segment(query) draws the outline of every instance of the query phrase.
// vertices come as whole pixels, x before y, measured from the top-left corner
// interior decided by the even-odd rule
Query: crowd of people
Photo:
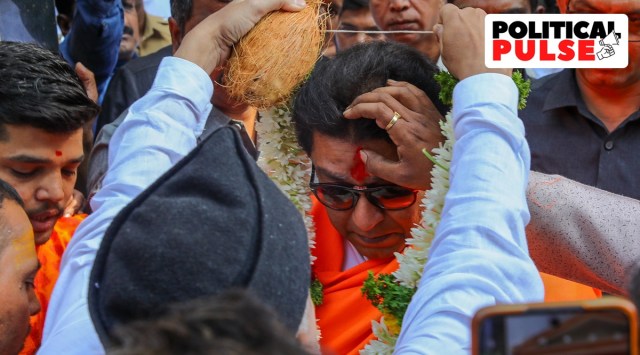
[[[304,0],[170,0],[171,17],[167,19],[147,13],[143,0],[56,0],[57,21],[62,37],[57,53],[34,43],[0,40],[0,325],[0,354],[263,354],[350,354],[382,352],[369,344],[386,342],[396,354],[470,353],[471,320],[478,309],[495,304],[587,300],[616,295],[637,298],[628,278],[640,272],[640,246],[632,240],[640,230],[640,187],[633,150],[640,118],[640,1],[625,0],[333,0],[324,7],[329,13],[327,43],[314,69],[293,95],[289,115],[297,144],[309,163],[304,183],[311,202],[302,215],[283,186],[276,186],[256,161],[271,142],[257,130],[265,113],[229,95],[220,77],[234,45],[270,11],[298,12],[307,6]],[[490,13],[628,14],[629,21],[629,66],[622,69],[490,69],[484,65],[484,18]],[[395,320],[364,295],[363,286],[372,276],[398,274],[406,251],[420,246],[413,239],[439,192],[444,204],[435,208],[439,219],[405,313]],[[533,83],[526,107],[518,109],[519,91],[511,76],[517,70]],[[458,80],[451,103],[443,100],[437,74],[446,71]],[[452,144],[446,167],[427,152],[441,151]],[[444,186],[437,183],[437,168],[448,177]]]

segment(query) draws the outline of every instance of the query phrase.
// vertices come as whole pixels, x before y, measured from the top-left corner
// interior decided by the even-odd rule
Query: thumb
[[[97,85],[95,79],[94,73],[83,65],[83,64],[77,61],[75,68],[76,73],[80,79],[89,98],[96,103],[97,103],[99,95],[98,94]]]
[[[393,178],[396,162],[387,159],[375,152],[363,149],[359,152],[361,158],[365,165],[366,171],[370,174],[385,180],[391,181],[395,180]]]

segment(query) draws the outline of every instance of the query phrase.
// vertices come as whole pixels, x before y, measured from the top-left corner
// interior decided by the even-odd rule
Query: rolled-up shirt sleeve
[[[450,188],[446,197],[442,216],[421,281],[404,317],[402,330],[396,346],[396,354],[458,354],[469,353],[471,338],[471,319],[479,308],[500,303],[517,303],[542,301],[544,293],[542,282],[534,264],[528,254],[525,227],[529,220],[525,191],[530,163],[530,152],[524,136],[524,128],[517,115],[518,92],[510,77],[498,74],[480,74],[459,82],[454,91],[453,123],[456,140],[450,171]]]

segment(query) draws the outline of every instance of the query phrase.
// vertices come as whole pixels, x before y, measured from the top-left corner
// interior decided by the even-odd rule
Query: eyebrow
[[[32,156],[26,155],[18,155],[7,158],[9,160],[15,162],[31,164],[50,164],[54,162],[50,159],[40,158]],[[68,164],[78,164],[82,162],[84,158],[84,154],[76,158],[71,159],[66,162]]]
[[[330,179],[333,180],[333,183],[346,185],[353,186],[365,186],[360,184],[351,182],[345,175],[336,173],[323,168],[322,167],[314,166],[316,171],[316,180],[317,178],[318,172]],[[378,185],[382,186],[391,185],[395,185],[376,177],[378,176],[369,175],[373,180],[373,181],[365,185],[370,186],[374,186]]]
[[[317,176],[319,172],[320,174],[329,178],[330,179],[340,183],[351,184],[353,183],[347,182],[347,178],[344,175],[333,172],[318,166],[314,166],[316,171],[316,176]]]

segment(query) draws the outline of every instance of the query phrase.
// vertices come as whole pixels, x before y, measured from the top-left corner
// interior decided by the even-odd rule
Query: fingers
[[[98,99],[99,97],[96,83],[94,73],[83,65],[81,62],[77,62],[75,67],[75,71],[78,76],[83,84],[85,90],[89,98],[96,103],[98,103]]]
[[[427,109],[437,111],[433,103],[425,93],[415,86],[409,83],[396,81],[392,80],[388,80],[388,84],[389,86],[376,89],[374,92],[386,92],[398,100],[402,105],[415,112],[421,112]]]
[[[400,114],[403,120],[439,131],[438,122],[443,118],[431,101],[424,92],[413,85],[405,82],[397,82],[390,79],[389,86],[377,88],[371,92],[358,96],[352,103],[349,110],[345,111],[344,117],[348,119],[368,118],[375,119],[378,126],[389,131],[392,138],[395,141],[402,138],[400,135],[387,128],[396,112]]]
[[[344,112],[344,117],[348,119],[370,118],[376,120],[376,124],[381,128],[386,129],[396,112],[397,112],[403,117],[408,114],[408,110],[403,106],[399,102],[389,95],[381,95],[377,93],[371,92],[359,96],[349,109]]]
[[[360,155],[363,162],[368,173],[372,175],[400,186],[411,188],[418,190],[426,190],[430,188],[430,172],[432,165],[424,155],[414,154],[410,156],[405,155],[404,159],[397,161],[390,160],[375,152],[370,150],[361,150]]]
[[[74,190],[64,210],[63,215],[65,217],[70,217],[74,215],[80,211],[84,203],[84,196],[79,190]]]
[[[251,30],[259,20],[269,12],[280,9],[287,11],[299,11],[305,9],[306,5],[305,0],[235,0],[220,10],[214,13],[201,22],[184,36],[183,40],[174,56],[190,61],[199,66],[209,74],[229,57],[230,47]]]
[[[441,54],[443,62],[452,75],[461,80],[473,75],[492,72],[511,76],[511,70],[502,68],[486,68],[484,61],[484,22],[486,14],[483,10],[469,7],[461,9],[451,4],[446,4],[439,11],[439,25],[434,26],[434,30],[439,39],[441,46]]]

